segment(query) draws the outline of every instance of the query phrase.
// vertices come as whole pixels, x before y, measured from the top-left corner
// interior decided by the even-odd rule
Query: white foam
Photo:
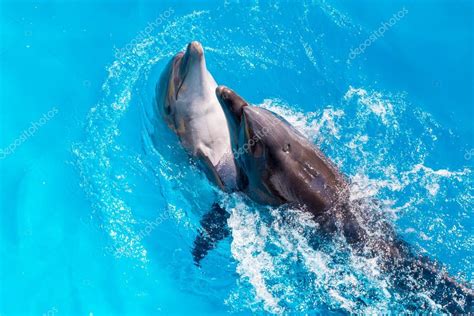
[[[357,99],[357,104],[367,108],[371,113],[380,118],[383,124],[387,126],[391,123],[393,128],[398,128],[398,125],[395,119],[394,107],[390,100],[384,99],[382,94],[377,92],[372,93],[368,93],[365,89],[361,88],[355,88],[350,85],[349,89],[344,96],[345,101],[349,101],[355,98]]]
[[[271,255],[265,251],[265,238],[268,234],[264,225],[258,226],[261,221],[257,213],[249,213],[244,204],[240,203],[235,208],[231,209],[231,216],[228,221],[229,226],[232,230],[233,241],[231,247],[232,255],[238,262],[237,271],[244,279],[248,279],[254,288],[257,299],[263,301],[264,307],[268,312],[279,314],[284,311],[279,305],[279,300],[270,293],[265,282],[266,274],[271,274],[275,269]]]

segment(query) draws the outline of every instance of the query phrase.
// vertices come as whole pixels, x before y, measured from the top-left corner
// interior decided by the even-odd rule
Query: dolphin
[[[182,145],[191,157],[195,159],[210,181],[225,192],[231,192],[238,189],[238,179],[237,169],[231,147],[230,133],[225,115],[215,94],[217,84],[207,67],[203,47],[199,42],[194,41],[188,44],[185,51],[177,53],[166,66],[156,86],[156,105],[160,114],[171,130],[177,134]],[[201,221],[202,228],[195,242],[193,252],[195,262],[198,263],[210,249],[214,248],[217,241],[227,236],[226,223],[229,214],[215,202],[210,211]]]
[[[335,225],[339,219],[346,223],[346,236],[353,242],[362,239],[361,232],[350,227],[354,220],[353,215],[349,212],[341,212],[349,201],[349,186],[347,180],[326,156],[283,118],[272,112],[260,107],[251,106],[243,99],[233,91],[223,86],[219,86],[216,90],[216,94],[225,112],[231,133],[232,142],[237,164],[241,175],[240,190],[244,192],[252,199],[258,203],[276,206],[289,203],[304,207],[315,216],[325,232],[332,232],[336,230]],[[330,213],[337,213],[337,216],[329,216]]]
[[[325,155],[285,120],[271,111],[251,105],[236,93],[227,87],[219,86],[216,90],[217,97],[226,115],[237,165],[243,177],[240,189],[257,202],[272,205],[293,204],[312,214],[321,234],[330,236],[337,232],[341,233],[357,254],[381,260],[381,269],[388,274],[398,290],[408,293],[416,289],[429,293],[430,298],[440,306],[442,310],[452,313],[472,313],[474,292],[471,288],[458,282],[443,272],[428,258],[417,255],[408,244],[398,237],[392,225],[381,217],[377,219],[384,232],[384,237],[367,231],[367,223],[363,223],[365,216],[363,206],[349,200],[349,187],[347,179]]]
[[[217,84],[207,68],[203,48],[199,42],[195,41],[188,44],[185,52],[180,52],[173,57],[163,72],[156,88],[156,100],[159,111],[167,124],[178,136],[182,145],[192,157],[196,158],[210,180],[224,191],[234,191],[237,186],[237,170],[231,148],[230,136],[225,115],[215,95]]]

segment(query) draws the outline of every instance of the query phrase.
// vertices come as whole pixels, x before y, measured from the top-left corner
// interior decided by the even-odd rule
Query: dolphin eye
[[[169,104],[167,104],[164,106],[165,114],[168,115],[171,113],[171,108]]]
[[[167,100],[166,102],[165,100],[165,104],[164,102],[163,108],[165,115],[173,115],[174,113],[174,108],[169,100]]]
[[[291,149],[291,147],[289,143],[288,143],[284,145],[282,149],[285,153],[289,153]]]

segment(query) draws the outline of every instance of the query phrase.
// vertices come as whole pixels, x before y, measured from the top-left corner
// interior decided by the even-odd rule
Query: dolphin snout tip
[[[240,118],[244,110],[244,107],[248,106],[248,103],[233,91],[229,88],[221,85],[216,88],[216,94],[217,98],[221,105],[224,109],[229,111],[229,114],[234,117],[240,122]]]
[[[194,56],[201,57],[204,55],[204,51],[203,47],[201,43],[197,41],[193,41],[188,44],[187,50],[189,54]]]
[[[229,89],[225,86],[220,85],[220,86],[217,87],[215,93],[216,91],[216,95],[218,98],[225,99],[225,95],[226,96]]]

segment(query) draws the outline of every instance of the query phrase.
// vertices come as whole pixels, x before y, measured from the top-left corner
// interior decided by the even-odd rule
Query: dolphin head
[[[162,114],[167,121],[171,120],[175,113],[175,109],[178,103],[182,103],[193,104],[192,100],[208,97],[214,93],[214,90],[217,85],[207,69],[206,64],[203,47],[199,42],[193,41],[187,45],[186,50],[175,55],[169,63],[163,73],[157,86],[157,100]]]
[[[186,91],[191,90],[197,86],[199,86],[199,82],[206,73],[207,71],[204,55],[203,47],[199,42],[193,41],[187,45],[187,51],[178,53],[173,59],[173,63],[169,93],[172,93],[171,97],[178,101],[181,91],[181,95],[186,94]]]
[[[216,95],[223,109],[227,119],[231,135],[235,141],[235,145],[239,147],[233,149],[238,150],[245,146],[247,152],[260,152],[266,147],[270,147],[276,150],[281,147],[281,139],[288,138],[278,133],[283,130],[293,129],[285,119],[272,112],[260,107],[252,106],[234,91],[224,86],[220,86],[216,88]],[[292,131],[299,134],[296,130]]]
[[[216,89],[216,94],[227,118],[231,136],[234,140],[233,145],[233,150],[238,166],[247,179],[247,193],[255,200],[261,203],[277,205],[287,202],[297,202],[307,206],[317,214],[330,208],[336,201],[339,188],[345,187],[345,181],[342,176],[325,155],[283,118],[275,113],[260,107],[250,105],[236,93],[230,89],[222,86]]]
[[[258,202],[266,204],[278,205],[283,203],[285,199],[275,192],[267,185],[266,181],[272,168],[273,158],[269,156],[281,147],[281,143],[278,138],[273,136],[274,130],[278,130],[280,125],[285,123],[277,118],[273,113],[260,107],[252,106],[235,92],[224,86],[219,86],[216,90],[216,94],[226,116],[230,132],[234,156],[247,184],[247,192],[252,198]]]
[[[237,140],[238,130],[240,126],[244,108],[249,105],[245,100],[232,90],[224,86],[218,86],[216,89],[216,95],[218,100],[222,107],[226,117],[232,139],[235,143]]]

